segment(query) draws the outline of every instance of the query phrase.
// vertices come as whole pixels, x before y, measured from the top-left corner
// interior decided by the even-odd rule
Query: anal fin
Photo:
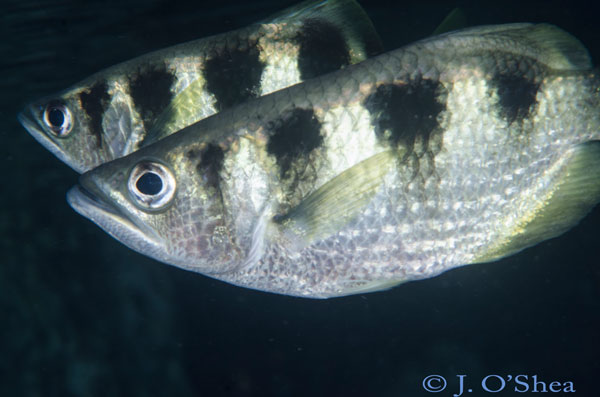
[[[483,262],[495,260],[509,255],[547,239],[557,236],[565,232],[578,223],[600,200],[600,141],[592,141],[574,147],[569,159],[556,171],[558,184],[546,197],[540,200],[540,204],[509,232],[507,236],[501,240],[490,249],[478,256],[474,262]]]

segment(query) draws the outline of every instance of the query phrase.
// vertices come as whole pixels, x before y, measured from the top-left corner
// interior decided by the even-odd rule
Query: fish
[[[87,171],[103,163],[128,154],[175,132],[201,119],[242,102],[361,61],[383,51],[381,41],[367,15],[355,0],[309,0],[287,9],[262,21],[241,29],[173,46],[147,54],[101,71],[61,92],[30,103],[18,116],[19,121],[34,138],[58,158],[79,173]]]
[[[165,263],[243,287],[286,295],[311,298],[327,298],[385,290],[408,281],[430,278],[460,266],[495,261],[565,232],[579,222],[600,200],[600,80],[585,47],[574,37],[554,25],[520,23],[474,27],[427,38],[337,71],[243,103],[205,119],[140,150],[85,173],[66,195],[72,208],[131,249]]]

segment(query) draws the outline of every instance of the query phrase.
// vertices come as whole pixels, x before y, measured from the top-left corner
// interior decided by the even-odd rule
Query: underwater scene
[[[598,256],[600,150],[598,144],[600,105],[598,5],[584,1],[307,1],[277,1],[89,0],[3,0],[0,93],[0,161],[4,176],[0,222],[0,396],[402,396],[573,395],[591,397],[600,395],[600,263]],[[498,214],[481,213],[473,235],[447,221],[454,234],[421,235],[424,230],[395,225],[375,230],[380,246],[352,247],[353,252],[367,252],[364,270],[341,242],[332,261],[311,260],[328,247],[326,237],[351,224],[360,229],[364,216],[344,217],[379,196],[370,178],[388,182],[381,168],[398,169],[422,145],[427,146],[410,175],[423,175],[430,164],[441,185],[452,185],[457,169],[466,171],[463,181],[482,173],[443,157],[461,145],[490,158],[491,168],[523,166],[511,175],[526,175],[539,205],[517,202],[501,219],[530,216],[505,233],[486,220]],[[261,199],[263,180],[249,179],[236,198],[223,181],[224,173],[260,176],[265,168],[275,175],[278,208],[264,204],[251,220],[227,213],[245,232],[221,251],[185,241],[203,231],[195,227],[176,228],[201,212],[186,213],[177,200],[186,192],[203,198],[215,194],[232,208],[245,209]],[[103,71],[148,53],[206,37],[237,31],[245,33],[230,37],[227,56],[195,60],[202,73],[198,81],[194,65],[168,63],[170,59],[200,45],[181,46],[144,59],[164,65],[149,72],[136,61]],[[314,162],[319,149],[328,155],[338,130],[329,130],[338,105],[351,115],[347,120],[378,139],[344,138],[339,145],[339,168]],[[412,260],[392,279],[367,253],[386,250],[385,233],[401,233],[401,257]],[[368,58],[406,46],[407,54],[432,60],[413,66],[398,62],[420,82],[405,89],[387,57],[371,63]],[[507,34],[493,28],[451,33],[459,29],[526,22],[552,24],[530,34],[513,33],[530,25],[512,25]],[[394,214],[428,214],[409,210],[437,202],[429,194],[410,194],[401,189],[407,210]],[[553,139],[531,151],[514,144],[533,142],[541,119]],[[530,56],[505,75],[495,73],[506,61],[497,51]],[[248,144],[219,139],[218,128],[244,129]],[[481,126],[488,143],[460,138],[465,124]],[[184,163],[168,164],[181,147],[201,178],[191,179]],[[128,208],[112,181],[121,175],[129,177],[127,200],[139,200]],[[551,148],[559,171],[536,174],[536,168]],[[259,46],[245,45],[258,23],[271,24]],[[506,131],[512,152],[504,154],[495,149],[496,131]],[[482,91],[477,79],[490,71],[499,91]],[[235,277],[213,272],[215,263],[230,269],[249,268]],[[257,153],[263,148],[266,154],[242,161],[230,152]],[[69,147],[65,136],[76,133],[88,141]],[[571,136],[582,136],[584,149],[571,150]],[[547,184],[560,186],[543,199],[536,196]],[[430,246],[445,248],[442,257],[426,255]],[[207,104],[201,116],[187,110],[198,103]],[[523,131],[533,131],[528,139],[509,139]],[[275,234],[285,249],[269,248]],[[521,193],[507,187],[497,197]],[[120,218],[113,201],[130,214]],[[145,219],[167,213],[161,222]],[[303,244],[319,249],[301,251]],[[319,17],[333,23],[318,25]]]

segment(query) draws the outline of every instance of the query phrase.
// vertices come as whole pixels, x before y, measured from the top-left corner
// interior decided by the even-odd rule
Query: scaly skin
[[[600,138],[598,79],[591,69],[586,50],[574,39],[551,25],[520,25],[475,28],[428,39],[339,71],[237,106],[189,127],[153,145],[83,175],[80,186],[68,193],[71,205],[129,247],[164,262],[242,286],[284,294],[311,297],[330,297],[383,289],[408,280],[427,278],[461,265],[496,259],[558,234],[575,224],[600,199],[600,150],[591,142]],[[161,164],[176,180],[177,190],[169,204],[154,211],[143,210],[131,195],[130,172],[145,162]]]
[[[367,16],[354,0],[329,0],[323,1],[309,1],[283,11],[277,16],[238,30],[181,44],[150,53],[99,72],[60,93],[41,99],[27,106],[19,116],[21,123],[37,140],[60,159],[80,173],[90,170],[101,164],[131,153],[202,119],[249,99],[264,95],[312,77],[332,71],[363,60],[368,56],[381,52],[381,44]],[[59,136],[51,128],[48,115],[51,110],[62,113],[62,117],[72,126]]]

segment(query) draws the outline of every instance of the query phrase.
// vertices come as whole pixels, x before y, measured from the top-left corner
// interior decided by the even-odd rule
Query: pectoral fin
[[[201,100],[206,94],[205,80],[201,77],[192,82],[173,99],[169,105],[160,115],[147,134],[144,140],[144,145],[151,144],[202,119],[206,111],[203,107],[211,106],[208,104],[203,104]]]
[[[300,239],[305,244],[324,238],[338,230],[351,220],[358,216],[382,185],[383,179],[390,169],[393,163],[393,157],[388,150],[375,155],[357,164],[343,172],[305,198],[301,203],[285,214],[274,217],[273,222],[285,233]]]

